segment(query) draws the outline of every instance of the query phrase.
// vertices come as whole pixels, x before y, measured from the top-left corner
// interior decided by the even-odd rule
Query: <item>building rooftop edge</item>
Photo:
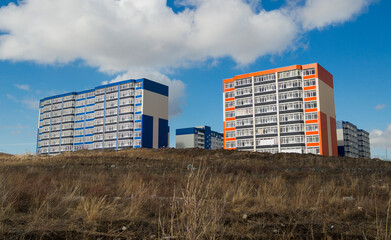
[[[51,96],[40,99],[40,102],[47,100],[53,99],[55,98],[62,97],[70,95],[75,95],[82,94],[95,91],[97,89],[104,88],[112,86],[114,86],[130,82],[140,82],[144,80],[147,80],[152,81],[152,80],[145,78],[141,78],[139,79],[132,79],[124,80],[112,83],[101,85],[98,86],[94,88],[76,92],[75,91]],[[168,88],[168,86],[157,82],[154,83],[159,84]]]

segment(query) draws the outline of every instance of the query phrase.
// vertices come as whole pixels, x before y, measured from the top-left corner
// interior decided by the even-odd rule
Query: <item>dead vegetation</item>
[[[390,239],[390,203],[391,163],[378,160],[324,157],[311,155],[285,154],[266,154],[220,150],[214,151],[196,149],[186,150],[165,149],[161,150],[140,149],[116,151],[82,151],[50,157],[29,155],[21,156],[0,156],[0,239],[197,239]]]

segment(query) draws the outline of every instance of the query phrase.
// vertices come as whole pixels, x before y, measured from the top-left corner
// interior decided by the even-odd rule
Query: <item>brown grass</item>
[[[276,155],[234,151],[180,150],[171,149],[157,150],[141,149],[116,151],[81,151],[52,157],[28,155],[0,156],[0,239],[217,239],[391,239],[390,219],[391,201],[390,195],[391,163],[378,160],[324,157],[311,155],[281,154]]]

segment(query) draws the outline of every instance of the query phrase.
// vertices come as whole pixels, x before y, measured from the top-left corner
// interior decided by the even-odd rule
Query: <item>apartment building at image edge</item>
[[[304,65],[296,65],[246,74],[238,75],[232,78],[223,80],[224,122],[224,148],[241,150],[276,153],[281,152],[310,153],[328,156],[338,156],[333,81],[333,76],[318,63]]]
[[[169,142],[168,111],[168,86],[144,78],[137,80],[128,80],[100,86],[89,90],[78,92],[73,92],[45,98],[40,101],[37,147],[37,154],[58,154],[62,152],[75,151],[82,149],[119,149],[131,147],[138,148],[157,148],[168,147]]]

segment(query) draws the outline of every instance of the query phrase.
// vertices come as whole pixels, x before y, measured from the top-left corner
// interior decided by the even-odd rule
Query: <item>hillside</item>
[[[13,156],[13,155],[5,153],[0,152],[0,157],[8,157]]]
[[[213,151],[196,149],[186,150],[167,149],[161,150],[138,149],[117,151],[81,151],[52,157],[14,156],[0,161],[0,239],[185,239],[375,239],[387,239],[391,237],[389,215],[390,203],[391,163],[378,160],[358,159],[292,154],[267,154],[219,150]]]

